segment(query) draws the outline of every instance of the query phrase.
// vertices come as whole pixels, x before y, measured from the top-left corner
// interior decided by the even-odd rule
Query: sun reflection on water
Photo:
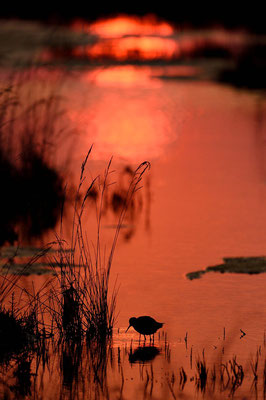
[[[121,157],[130,160],[142,159],[158,157],[164,150],[166,146],[176,140],[176,133],[172,130],[168,115],[164,111],[164,99],[160,94],[161,82],[150,78],[148,69],[140,69],[130,66],[99,70],[91,74],[83,74],[83,83],[88,85],[88,90],[97,91],[98,95],[94,97],[93,110],[83,104],[78,105],[68,111],[68,116],[84,134],[84,141],[97,143],[96,153],[102,154],[117,154]],[[91,84],[97,85],[95,89]]]
[[[129,66],[123,66],[109,67],[108,69],[102,68],[96,69],[88,74],[86,79],[91,80],[99,87],[115,87],[126,88],[139,87],[160,88],[162,85],[159,80],[151,80],[150,76],[151,74],[151,67],[146,67],[138,68],[133,66],[127,65]]]

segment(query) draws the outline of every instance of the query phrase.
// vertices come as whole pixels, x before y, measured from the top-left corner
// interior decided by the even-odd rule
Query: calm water
[[[35,382],[38,394],[46,399],[61,398],[160,399],[204,397],[222,399],[230,396],[231,384],[225,389],[217,380],[215,388],[208,384],[205,395],[197,388],[195,361],[204,352],[210,371],[214,363],[225,363],[235,355],[245,371],[245,379],[233,396],[238,399],[263,398],[263,371],[265,356],[265,324],[266,274],[256,275],[208,273],[200,279],[191,281],[186,278],[187,273],[221,263],[224,257],[261,256],[266,254],[266,142],[265,99],[258,94],[234,89],[208,80],[163,79],[159,77],[173,71],[180,76],[192,74],[187,67],[153,66],[125,65],[107,65],[76,69],[64,74],[58,68],[38,70],[23,90],[37,92],[42,87],[53,90],[63,96],[66,111],[62,125],[72,129],[67,137],[62,140],[56,152],[57,165],[62,164],[71,147],[70,167],[68,173],[70,182],[77,182],[81,164],[91,143],[95,145],[89,162],[88,178],[102,173],[109,159],[113,156],[114,180],[120,189],[125,187],[129,176],[123,171],[125,167],[134,169],[141,161],[149,160],[152,168],[146,173],[141,191],[137,193],[134,212],[128,216],[121,231],[112,269],[112,286],[116,278],[119,286],[116,323],[111,357],[107,356],[106,375],[101,388],[95,381],[88,354],[82,357],[84,375],[75,393],[72,379],[66,376],[68,368],[54,355],[51,367],[38,375]],[[132,330],[125,334],[129,317],[148,314],[165,323],[163,333],[155,339],[155,351],[151,350],[153,361],[144,353],[144,363],[139,360],[139,352],[132,356],[139,345],[137,333]],[[103,217],[102,241],[109,247],[118,215],[110,210]],[[252,383],[253,376],[250,363],[260,345],[258,393]],[[28,288],[33,280],[38,287],[47,277],[33,275],[20,281]],[[89,236],[95,219],[95,213],[92,205],[85,223]],[[184,387],[179,382],[180,367],[185,369],[188,379]],[[67,348],[63,354],[71,359],[71,354]],[[54,237],[52,232],[44,241]],[[247,334],[240,339],[242,330]],[[187,333],[187,347],[184,339]],[[66,237],[69,231],[65,226]]]

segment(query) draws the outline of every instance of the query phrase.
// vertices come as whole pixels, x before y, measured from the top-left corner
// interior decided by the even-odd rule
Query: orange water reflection
[[[78,47],[74,50],[74,55],[79,56],[88,56],[92,58],[114,58],[121,61],[127,59],[136,59],[149,60],[157,58],[169,59],[179,55],[179,44],[170,37],[173,33],[173,29],[169,23],[159,21],[153,16],[147,16],[142,18],[123,16],[98,21],[91,25],[78,21],[73,24],[73,29],[89,31],[89,33],[98,35],[102,40],[92,46]]]
[[[97,69],[87,75],[88,80],[92,79],[94,83],[98,86],[103,87],[118,87],[123,88],[142,87],[157,88],[161,87],[161,83],[157,80],[152,81],[150,77],[151,71],[150,67],[137,68],[129,65],[125,66],[111,67],[107,69]]]
[[[106,69],[99,69],[92,74],[85,73],[82,78],[84,85],[88,85],[88,92],[97,93],[91,109],[89,105],[78,105],[68,111],[69,118],[78,126],[80,131],[84,133],[84,149],[92,142],[97,143],[94,154],[119,154],[119,156],[129,160],[135,160],[152,159],[159,156],[166,147],[176,139],[176,133],[171,130],[171,123],[166,113],[163,112],[164,104],[164,99],[160,94],[161,83],[155,80],[151,80],[149,67],[144,69],[129,66]],[[90,86],[93,82],[97,87]]]
[[[93,58],[114,58],[119,61],[140,59],[144,60],[161,59],[170,59],[174,57],[178,57],[180,53],[178,43],[171,39],[167,39],[159,37],[151,37],[146,36],[142,37],[130,37],[108,40],[110,41],[104,41],[97,43],[91,47],[85,48],[85,52],[83,47],[79,47],[74,50],[74,55],[78,56],[87,55]]]

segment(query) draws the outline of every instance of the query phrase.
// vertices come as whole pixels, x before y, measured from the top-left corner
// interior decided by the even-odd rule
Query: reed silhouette
[[[50,309],[55,311],[52,316],[61,335],[73,339],[78,340],[86,336],[88,342],[96,338],[105,341],[107,337],[111,337],[115,316],[115,310],[117,291],[115,286],[110,296],[109,280],[115,250],[120,230],[129,207],[145,172],[150,166],[149,162],[144,162],[133,172],[123,204],[119,214],[113,240],[108,257],[104,257],[102,253],[101,232],[104,200],[106,190],[110,183],[110,175],[111,159],[108,164],[102,177],[97,177],[89,182],[84,190],[84,195],[80,195],[86,182],[85,175],[86,166],[93,147],[91,147],[81,167],[80,181],[76,195],[74,210],[70,249],[64,240],[58,237],[57,242],[59,250],[57,255],[52,260],[56,277],[56,283],[51,290],[50,298],[51,300]],[[96,199],[96,242],[92,249],[88,244],[83,227],[83,219],[87,202],[94,187],[100,182],[100,192]]]

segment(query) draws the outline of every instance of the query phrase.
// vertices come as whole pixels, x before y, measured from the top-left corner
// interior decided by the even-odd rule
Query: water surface
[[[100,398],[177,398],[182,395],[189,399],[202,392],[196,385],[195,360],[204,352],[210,371],[213,364],[220,365],[236,356],[245,371],[245,380],[235,392],[235,398],[256,398],[250,361],[260,346],[259,383],[259,395],[263,396],[262,378],[265,355],[265,274],[255,275],[210,273],[197,280],[191,281],[186,278],[186,273],[220,263],[224,257],[251,256],[262,256],[266,254],[265,241],[266,205],[265,98],[259,93],[240,90],[205,79],[199,65],[170,65],[164,59],[177,57],[182,41],[174,40],[174,28],[161,24],[155,30],[142,33],[140,51],[136,53],[139,31],[111,31],[106,34],[104,24],[92,29],[92,33],[100,35],[101,41],[92,48],[92,56],[106,48],[108,57],[114,57],[115,62],[103,62],[65,72],[58,67],[37,69],[22,89],[22,95],[29,90],[37,94],[44,81],[47,90],[53,90],[64,98],[65,113],[60,123],[71,131],[56,150],[55,163],[62,166],[66,153],[69,158],[67,181],[76,185],[80,172],[80,165],[92,143],[94,147],[88,162],[87,178],[93,177],[102,172],[112,156],[114,173],[109,191],[110,199],[116,187],[121,191],[125,189],[131,173],[141,161],[148,160],[152,166],[143,179],[143,187],[136,195],[135,202],[122,227],[112,269],[112,285],[118,281],[117,317],[112,348],[112,357],[107,357],[106,372],[107,380],[102,378],[100,388],[85,375],[85,396]],[[141,359],[143,344],[138,342],[138,334],[132,330],[125,334],[129,317],[149,314],[165,324],[163,333],[155,339],[154,348],[145,352]],[[73,393],[73,379],[65,376],[72,364],[63,371],[54,373],[55,368],[44,372],[44,398],[80,398],[82,385]],[[114,203],[107,205],[102,224],[102,241],[110,246],[118,216]],[[91,201],[84,225],[91,240],[96,240],[92,228],[95,224],[95,208]],[[225,398],[218,380],[214,389],[208,384],[206,395],[210,398]],[[149,36],[158,38],[166,43],[154,56],[154,48],[147,45]],[[32,275],[21,279],[28,288],[33,280],[38,287],[48,277]],[[181,366],[185,369],[188,379],[183,389],[179,374]],[[64,232],[68,240],[71,221],[66,217]],[[55,388],[60,381],[65,392],[60,396]],[[55,236],[51,231],[42,239],[49,241]],[[151,60],[155,57],[160,59],[160,65],[152,65]],[[146,65],[136,65],[136,58],[144,60]],[[71,357],[70,349],[66,349],[62,357]],[[231,383],[225,390],[227,397],[232,389]],[[84,354],[82,360],[89,363],[88,370],[93,370]],[[106,36],[113,36],[106,46]],[[91,49],[84,46],[83,55]],[[162,79],[171,76],[176,79]]]

